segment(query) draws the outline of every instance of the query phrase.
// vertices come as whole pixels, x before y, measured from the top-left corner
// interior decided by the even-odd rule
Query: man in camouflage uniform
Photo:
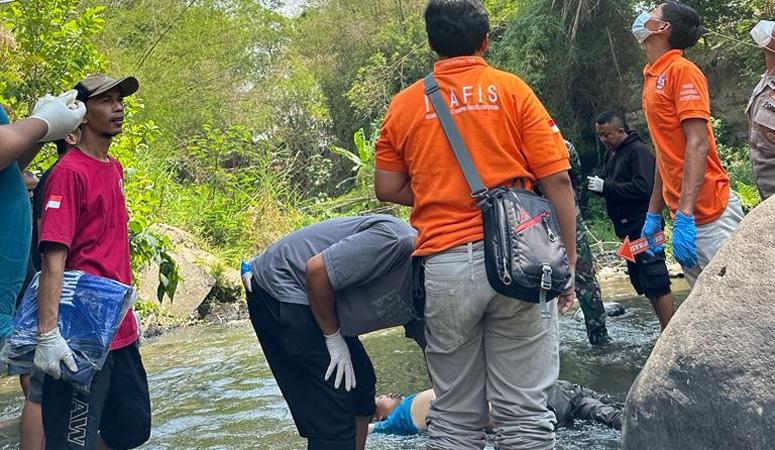
[[[579,206],[579,202],[582,197],[586,184],[581,169],[581,161],[575,148],[570,142],[564,141],[569,153],[571,165],[570,175],[575,194],[576,204],[577,236],[576,241],[578,258],[576,267],[575,292],[584,316],[589,341],[593,346],[610,341],[605,321],[606,317],[600,286],[596,278],[594,263],[594,257],[585,233],[586,229]]]

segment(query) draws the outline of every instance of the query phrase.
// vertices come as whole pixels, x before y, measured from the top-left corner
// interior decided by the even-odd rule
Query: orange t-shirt
[[[434,73],[455,122],[485,185],[489,188],[501,185],[511,185],[522,177],[530,187],[536,180],[570,169],[568,155],[560,132],[532,90],[517,76],[491,68],[482,58],[470,56],[447,59],[435,64]],[[410,220],[419,233],[415,255],[429,255],[466,243],[481,240],[483,236],[481,214],[474,202],[469,188],[420,80],[397,95],[388,109],[376,147],[376,169],[406,173],[410,178],[415,201]]]
[[[707,122],[707,138],[709,146],[706,171],[703,184],[697,199],[694,216],[698,225],[710,223],[721,216],[727,205],[730,190],[729,179],[718,157],[715,140],[710,122],[710,102],[707,81],[700,69],[682,55],[681,50],[673,50],[664,54],[652,65],[647,65],[644,70],[644,85],[642,102],[650,133],[656,148],[657,167],[663,182],[663,197],[673,215],[677,210],[682,188],[684,160],[684,154],[687,142],[686,137],[681,126],[683,120],[699,118]]]

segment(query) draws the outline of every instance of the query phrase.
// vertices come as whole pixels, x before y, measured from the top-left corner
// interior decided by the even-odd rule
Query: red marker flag
[[[649,244],[647,238],[641,238],[631,242],[627,236],[617,252],[617,256],[631,262],[636,263],[636,255],[646,252],[649,248]],[[655,244],[664,244],[665,241],[663,232],[660,232],[654,235]]]

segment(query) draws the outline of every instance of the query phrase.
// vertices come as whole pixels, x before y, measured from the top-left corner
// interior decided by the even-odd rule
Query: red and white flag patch
[[[548,124],[551,130],[557,133],[561,132],[560,131],[559,127],[556,124],[554,120],[550,118],[548,121]]]
[[[45,210],[49,209],[59,209],[61,205],[62,200],[62,196],[60,195],[51,195],[48,200],[45,207]]]

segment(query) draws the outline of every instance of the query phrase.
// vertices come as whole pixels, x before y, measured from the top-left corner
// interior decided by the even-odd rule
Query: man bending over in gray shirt
[[[374,215],[370,216],[338,218],[307,227],[289,235],[274,244],[250,263],[252,278],[247,294],[250,317],[267,361],[289,407],[300,435],[308,440],[308,450],[350,450],[364,448],[368,425],[375,409],[374,401],[376,377],[368,356],[357,335],[407,323],[413,316],[411,255],[416,237],[414,230],[404,222],[391,216]]]

